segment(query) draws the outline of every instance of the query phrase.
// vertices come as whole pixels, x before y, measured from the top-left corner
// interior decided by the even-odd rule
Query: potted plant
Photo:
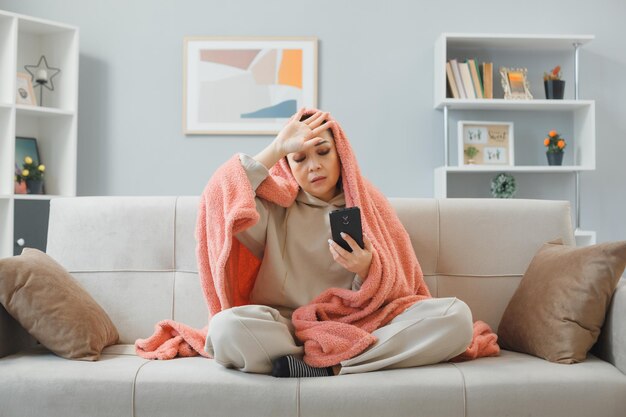
[[[546,99],[563,99],[564,95],[564,91],[565,81],[561,80],[561,66],[557,66],[548,73],[544,73],[544,86],[546,97]]]
[[[566,146],[566,142],[564,138],[555,130],[551,130],[548,135],[544,140],[544,144],[547,149],[546,153],[547,155],[549,165],[562,165],[563,154]]]
[[[479,151],[476,147],[472,146],[471,146],[464,150],[465,153],[468,157],[468,164],[474,164],[474,159],[473,159],[479,152]]]
[[[491,193],[493,197],[498,198],[514,198],[517,190],[515,178],[511,174],[505,173],[501,173],[492,179],[491,184]]]
[[[17,177],[17,182],[25,181],[26,183],[28,194],[42,194],[43,184],[43,180],[45,169],[45,165],[35,163],[29,155],[24,158],[23,168],[21,172]]]

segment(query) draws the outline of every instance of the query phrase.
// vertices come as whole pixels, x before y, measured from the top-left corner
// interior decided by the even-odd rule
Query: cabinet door
[[[50,200],[15,200],[15,205],[14,210],[15,214],[14,219],[14,255],[19,255],[24,247],[36,248],[45,252],[46,248]],[[19,239],[23,239],[23,245],[18,244]]]

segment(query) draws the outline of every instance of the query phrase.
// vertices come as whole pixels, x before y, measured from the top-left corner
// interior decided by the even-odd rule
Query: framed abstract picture
[[[183,134],[226,134],[249,135],[277,134],[288,119],[302,107],[317,107],[317,38],[310,37],[286,38],[248,37],[186,37],[184,41],[183,88]]]
[[[459,166],[464,167],[475,165],[489,165],[514,166],[514,149],[513,126],[513,122],[488,122],[458,121],[458,156]]]

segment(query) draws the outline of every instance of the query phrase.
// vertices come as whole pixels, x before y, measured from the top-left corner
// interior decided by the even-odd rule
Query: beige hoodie
[[[345,207],[345,200],[343,190],[327,203],[300,189],[295,202],[287,209],[255,196],[256,205],[260,218],[257,224],[236,235],[237,239],[262,261],[250,298],[250,303],[266,305],[276,308],[285,317],[290,318],[293,310],[310,302],[323,291],[331,287],[337,287],[355,290],[360,288],[362,281],[356,274],[347,270],[334,260],[328,248],[328,241],[331,237],[329,218],[330,211]],[[268,168],[248,155],[240,154],[240,160],[254,191],[269,174]]]

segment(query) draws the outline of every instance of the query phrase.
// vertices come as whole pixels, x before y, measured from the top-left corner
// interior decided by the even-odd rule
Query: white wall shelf
[[[448,173],[460,173],[464,174],[471,173],[498,172],[527,172],[542,173],[565,172],[573,173],[583,171],[593,171],[595,168],[582,166],[547,166],[549,165],[541,166],[486,166],[474,165],[472,166],[465,166],[461,167],[453,166],[448,166],[438,167],[436,170],[442,171]]]
[[[0,195],[0,199],[4,199],[9,200],[7,199],[18,200],[50,200],[57,197],[62,197],[61,195],[43,194],[15,194],[11,195]]]
[[[595,100],[581,100],[578,93],[578,54],[581,47],[594,39],[594,35],[491,34],[442,33],[436,42],[434,52],[434,108],[443,111],[444,121],[444,135],[442,142],[444,149],[444,165],[434,169],[434,195],[438,198],[456,197],[450,194],[449,181],[454,178],[483,173],[509,172],[522,175],[543,174],[571,174],[576,176],[574,205],[576,217],[575,221],[577,245],[594,244],[596,237],[595,232],[580,229],[580,203],[579,174],[596,169]],[[470,111],[474,120],[496,121],[505,118],[511,121],[517,118],[528,124],[533,124],[537,120],[545,120],[547,114],[555,114],[548,119],[554,118],[568,133],[568,164],[561,166],[549,166],[545,160],[537,158],[535,146],[542,146],[542,137],[527,134],[524,138],[515,137],[515,148],[520,147],[525,158],[520,165],[508,166],[484,165],[464,166],[450,164],[450,153],[456,155],[457,141],[456,134],[451,139],[451,132],[456,132],[456,125],[450,127],[450,113],[458,111]],[[535,90],[534,98],[529,100],[509,100],[502,98],[499,70],[500,66],[517,67],[532,66],[534,77],[531,82],[538,86],[541,78],[540,67],[545,71],[554,66],[554,59],[572,62],[571,68],[563,69],[570,77],[569,85],[574,85],[574,97],[561,100],[546,100],[537,97],[543,97],[543,87],[540,94]],[[447,97],[447,85],[446,64],[451,58],[463,63],[465,59],[474,59],[493,63],[493,99],[458,99]],[[514,122],[516,132],[519,124]]]
[[[582,230],[577,228],[574,233],[576,240],[577,246],[587,246],[592,245],[596,243],[596,231]]]
[[[523,100],[487,99],[461,99],[445,98],[434,104],[435,108],[440,110],[447,106],[451,110],[497,110],[520,111],[569,111],[587,108],[595,105],[593,100],[547,100],[543,99]]]
[[[60,196],[76,196],[77,114],[79,46],[79,29],[74,26],[0,10],[0,258],[13,256],[15,244],[21,232],[15,228],[15,201],[44,201]],[[44,179],[46,195],[14,194],[14,181],[15,163],[21,168],[22,161],[15,161],[15,136],[36,137],[41,161],[47,167]],[[36,65],[43,54],[50,66],[60,68],[61,72],[54,78],[54,91],[45,89],[43,93],[43,106],[40,100],[39,88],[35,90],[37,105],[16,104],[16,78],[18,72],[26,73],[24,65]]]
[[[593,35],[544,34],[511,34],[475,33],[471,34],[465,33],[445,33],[441,36],[446,37],[448,45],[455,47],[464,47],[473,48],[482,47],[492,49],[500,49],[504,48],[512,50],[536,50],[534,51],[545,50],[550,51],[557,50],[570,51],[573,42],[583,45],[595,39]]]
[[[73,116],[75,113],[75,111],[60,109],[56,108],[44,107],[28,105],[16,105],[15,107],[18,115],[31,115],[43,117],[66,116]]]

